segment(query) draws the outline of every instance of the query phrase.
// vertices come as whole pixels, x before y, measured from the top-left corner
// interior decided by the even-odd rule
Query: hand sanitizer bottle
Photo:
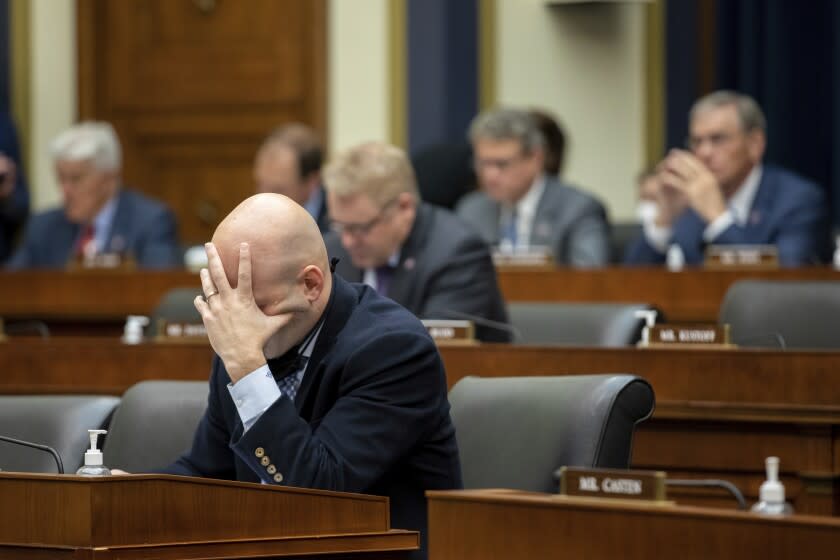
[[[751,511],[757,513],[780,516],[793,514],[793,509],[789,504],[785,502],[785,492],[783,484],[778,480],[779,461],[779,457],[766,457],[766,468],[767,480],[760,486],[759,501],[752,507]]]
[[[674,272],[681,271],[685,265],[685,257],[681,247],[675,243],[669,246],[666,253],[666,266],[668,270]]]
[[[111,474],[110,469],[103,465],[103,456],[101,450],[97,449],[97,439],[100,434],[106,434],[107,430],[98,430],[92,429],[88,430],[90,439],[90,447],[85,454],[84,461],[84,465],[77,470],[76,474],[84,476],[107,476]]]
[[[143,342],[143,328],[149,324],[149,318],[145,316],[129,315],[127,318],[124,328],[124,333],[121,341],[126,344],[139,344]]]

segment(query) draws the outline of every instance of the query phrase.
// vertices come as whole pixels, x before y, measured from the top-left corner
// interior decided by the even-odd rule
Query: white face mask
[[[650,223],[655,221],[658,215],[658,204],[654,201],[646,200],[642,200],[638,202],[636,209],[636,216],[641,223]]]

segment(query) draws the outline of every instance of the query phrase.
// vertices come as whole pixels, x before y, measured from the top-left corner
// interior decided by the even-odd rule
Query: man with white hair
[[[164,205],[137,192],[121,187],[121,152],[119,142],[111,125],[104,122],[84,122],[71,127],[57,136],[51,144],[51,152],[63,198],[63,207],[42,212],[30,219],[21,245],[9,261],[8,268],[62,268],[75,258],[89,258],[104,254],[115,254],[133,259],[140,268],[165,268],[178,266],[181,260],[175,216]]]

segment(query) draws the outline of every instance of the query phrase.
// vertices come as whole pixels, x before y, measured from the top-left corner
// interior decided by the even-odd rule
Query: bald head
[[[217,227],[212,240],[218,251],[231,286],[236,286],[239,263],[239,251],[241,243],[246,242],[250,245],[252,272],[252,287],[257,304],[262,308],[270,305],[277,300],[277,290],[286,290],[302,281],[302,275],[312,266],[320,271],[326,286],[330,284],[329,266],[327,252],[317,224],[306,210],[286,196],[270,193],[253,195],[237,206]]]

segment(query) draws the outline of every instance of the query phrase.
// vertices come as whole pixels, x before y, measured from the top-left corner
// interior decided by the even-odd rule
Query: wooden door
[[[209,239],[219,219],[255,190],[250,170],[256,148],[267,133],[277,125],[291,121],[306,122],[325,135],[326,12],[324,0],[79,0],[77,25],[79,50],[79,118],[111,121],[120,136],[124,154],[124,183],[167,202],[178,214],[182,241],[195,244]]]

